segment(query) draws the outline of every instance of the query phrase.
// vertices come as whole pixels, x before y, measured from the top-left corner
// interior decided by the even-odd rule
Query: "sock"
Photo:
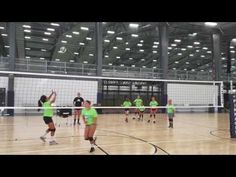
[[[54,136],[51,136],[50,141],[55,141],[55,140]]]

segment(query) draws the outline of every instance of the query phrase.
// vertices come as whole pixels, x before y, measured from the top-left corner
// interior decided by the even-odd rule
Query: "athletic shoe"
[[[59,144],[54,140],[52,141],[51,142],[50,140],[49,145],[54,145]]]
[[[91,153],[95,151],[95,148],[93,147],[91,147],[90,152]]]
[[[153,121],[154,124],[157,122]]]
[[[40,139],[44,142],[46,142],[46,137],[41,136]]]
[[[94,144],[96,144],[97,137],[95,135],[94,140]]]
[[[77,122],[78,125],[80,125],[80,122]]]
[[[128,123],[128,119],[126,117],[125,122]]]
[[[148,120],[148,123],[150,123],[150,120]]]

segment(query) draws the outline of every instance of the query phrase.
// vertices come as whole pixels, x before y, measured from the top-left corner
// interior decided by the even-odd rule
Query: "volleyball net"
[[[63,110],[71,111],[69,115],[73,114],[75,109],[80,107],[75,107],[73,103],[74,98],[80,93],[81,97],[85,100],[91,101],[93,107],[97,110],[99,114],[123,113],[125,108],[122,105],[126,97],[128,97],[132,104],[130,109],[134,111],[137,107],[135,106],[134,101],[139,95],[143,101],[143,105],[147,113],[152,108],[158,108],[158,111],[164,113],[169,99],[171,99],[175,107],[177,112],[200,111],[208,112],[209,110],[223,108],[224,103],[223,94],[223,81],[202,81],[180,80],[147,79],[133,78],[129,78],[88,76],[66,75],[42,73],[16,72],[4,71],[0,71],[0,104],[1,102],[0,108],[2,115],[8,115],[13,109],[14,115],[29,114],[40,114],[44,108],[40,107],[41,111],[38,112],[38,101],[42,95],[50,96],[51,90],[55,90],[57,94],[56,100],[53,105],[55,113],[59,114]],[[150,102],[153,95],[158,103],[157,107],[150,107]]]

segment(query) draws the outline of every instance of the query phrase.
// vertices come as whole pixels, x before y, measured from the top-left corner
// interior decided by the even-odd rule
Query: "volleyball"
[[[68,50],[63,46],[61,47],[60,48],[61,53],[64,53]]]

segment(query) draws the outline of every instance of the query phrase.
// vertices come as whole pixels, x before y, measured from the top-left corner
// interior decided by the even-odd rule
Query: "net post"
[[[8,83],[7,98],[7,106],[12,106],[13,108],[14,104],[15,95],[14,92],[14,74],[9,74],[8,77]],[[14,109],[7,109],[7,114],[10,116],[14,116]]]
[[[230,112],[229,110],[230,124],[230,137],[232,138],[236,138],[236,95],[232,93],[229,93],[229,104]]]

